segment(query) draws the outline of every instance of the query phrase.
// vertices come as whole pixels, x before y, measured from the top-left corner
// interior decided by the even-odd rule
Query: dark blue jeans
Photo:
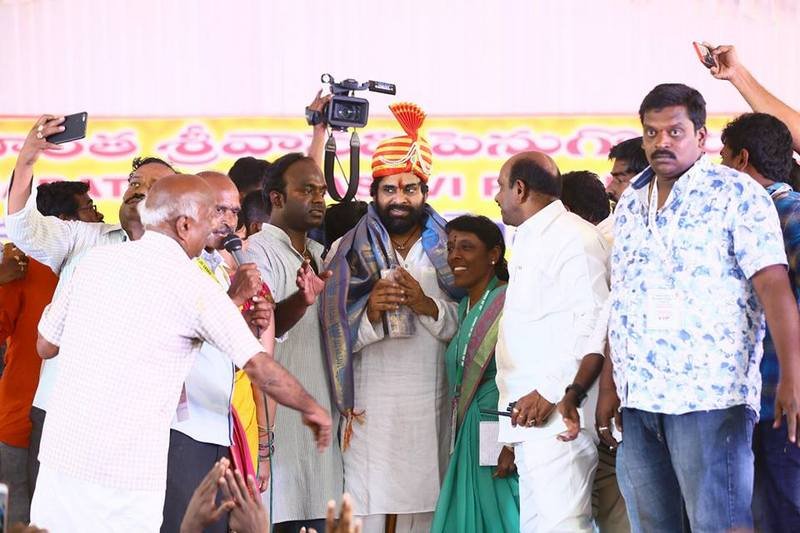
[[[800,448],[788,441],[786,418],[778,430],[772,428],[773,420],[765,420],[756,424],[753,440],[753,447],[755,458],[755,486],[753,500],[753,511],[755,524],[758,530],[767,533],[778,533],[800,531]]]
[[[674,533],[684,530],[682,500],[685,502],[692,533],[715,533],[737,528],[752,528],[753,458],[751,440],[756,414],[744,405],[721,410],[693,412],[681,415],[667,415],[626,408],[622,410],[624,431],[617,459],[617,474],[621,491],[625,499],[633,532],[655,532]]]

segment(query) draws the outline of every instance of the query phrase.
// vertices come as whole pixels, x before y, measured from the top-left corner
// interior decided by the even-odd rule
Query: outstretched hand
[[[332,277],[332,271],[325,271],[318,275],[314,271],[310,265],[310,261],[305,260],[297,272],[296,285],[303,296],[303,300],[307,306],[313,305],[319,295],[324,289],[326,281]]]
[[[203,529],[217,521],[226,513],[233,509],[235,503],[229,500],[217,505],[216,500],[218,488],[228,469],[230,463],[227,458],[222,458],[211,469],[194,492],[184,515],[180,529],[181,533],[201,533]]]

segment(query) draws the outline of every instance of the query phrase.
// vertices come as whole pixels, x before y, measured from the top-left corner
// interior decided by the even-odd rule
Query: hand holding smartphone
[[[61,144],[85,138],[86,132],[88,114],[86,111],[74,114],[65,116],[64,121],[60,126],[64,127],[64,131],[51,135],[45,138],[47,142],[55,144]]]
[[[694,48],[701,63],[707,68],[711,68],[717,66],[717,63],[713,55],[710,47],[706,44],[696,41],[693,44]]]

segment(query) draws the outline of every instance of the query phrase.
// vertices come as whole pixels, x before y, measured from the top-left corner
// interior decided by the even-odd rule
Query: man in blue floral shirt
[[[789,267],[790,280],[796,299],[800,304],[800,195],[788,183],[793,163],[792,136],[787,126],[774,116],[762,113],[748,113],[739,117],[727,125],[722,134],[723,148],[721,153],[723,164],[748,174],[754,181],[765,188],[772,198],[779,216]],[[786,446],[787,424],[775,429],[775,398],[780,369],[775,345],[770,334],[768,322],[764,343],[764,354],[760,366],[762,381],[760,421],[756,425],[753,438],[753,447],[755,458],[755,480],[753,510],[755,524],[759,531],[769,532],[800,531],[800,447]]]
[[[786,271],[786,257],[777,213],[768,192],[745,174],[713,163],[702,155],[706,138],[704,98],[695,90],[682,84],[661,84],[644,98],[639,111],[643,129],[643,146],[650,165],[622,195],[617,206],[611,267],[612,296],[609,331],[614,379],[624,422],[623,440],[618,453],[618,477],[634,531],[681,531],[683,501],[693,531],[716,531],[752,527],[753,456],[750,441],[760,404],[760,366],[765,314],[770,323],[782,369],[776,403],[777,414],[786,412],[790,440],[796,440],[800,382],[796,378],[800,361],[800,320]],[[607,397],[598,402],[599,431],[606,441],[610,414]]]

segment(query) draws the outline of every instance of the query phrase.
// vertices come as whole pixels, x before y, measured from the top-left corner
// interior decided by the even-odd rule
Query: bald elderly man
[[[177,532],[194,491],[207,473],[220,458],[229,456],[232,430],[231,405],[236,367],[228,356],[206,341],[201,347],[182,389],[179,403],[171,426],[164,515],[161,531],[165,533]],[[226,292],[238,307],[257,293],[260,288],[260,276],[254,263],[239,265],[231,280],[219,251],[223,249],[223,239],[236,229],[240,207],[240,196],[235,184],[227,175],[218,172],[206,171],[198,174],[214,191],[216,223],[199,257],[195,258],[198,268],[217,284],[220,290]],[[226,533],[228,529],[227,514],[218,521],[206,527],[205,533]],[[262,318],[262,310],[248,316],[251,322]],[[260,307],[267,302],[259,302]]]
[[[561,176],[553,160],[541,153],[529,152],[515,155],[503,165],[498,180],[500,189],[496,197],[504,224],[517,227],[509,266],[510,278],[498,339],[496,355],[500,410],[511,409],[511,418],[500,417],[499,440],[514,451],[520,482],[520,531],[591,531],[591,487],[597,463],[596,437],[590,432],[594,421],[594,408],[584,402],[602,367],[605,338],[600,311],[608,297],[607,244],[601,233],[591,224],[568,212],[560,200]]]
[[[40,456],[41,465],[38,485],[33,497],[31,518],[38,526],[61,532],[96,531],[158,531],[162,522],[171,420],[175,414],[183,386],[202,343],[207,342],[229,357],[237,367],[243,368],[253,383],[280,403],[303,413],[303,419],[313,431],[319,451],[329,446],[331,437],[331,418],[287,371],[266,354],[229,296],[191,260],[202,252],[219,223],[214,192],[202,178],[188,175],[164,177],[155,183],[139,208],[146,231],[139,241],[97,248],[89,252],[76,270],[70,282],[44,313],[39,326],[38,351],[43,358],[60,358],[60,372],[44,428]]]

